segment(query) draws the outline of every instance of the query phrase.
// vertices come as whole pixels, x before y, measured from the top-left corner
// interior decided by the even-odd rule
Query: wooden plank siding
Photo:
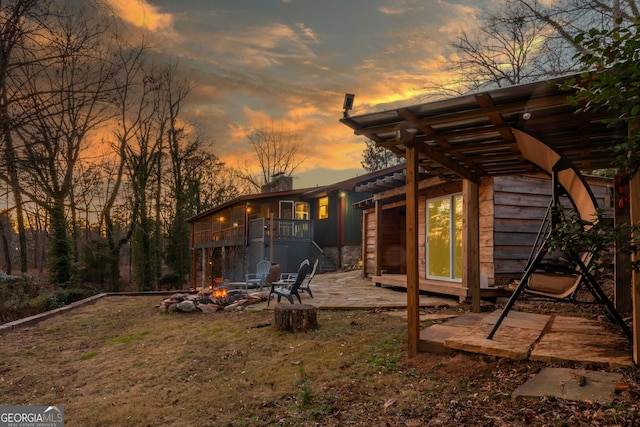
[[[490,186],[493,196],[493,234],[488,234],[481,230],[481,246],[485,248],[485,253],[480,255],[483,274],[487,274],[489,285],[505,285],[521,276],[549,204],[551,196],[551,182],[546,176],[502,176],[492,178],[493,185],[484,187],[486,192]],[[593,193],[600,207],[610,208],[609,181],[595,178],[588,178]],[[569,200],[563,200],[563,206],[570,206]],[[487,200],[483,200],[488,205],[492,204]],[[491,221],[485,217],[485,222]]]
[[[494,206],[493,202],[494,196],[493,187],[491,184],[492,178],[483,178],[479,190],[479,234],[480,270],[481,276],[485,276],[490,284],[494,283],[495,272],[493,260],[494,234]]]
[[[369,209],[363,212],[364,217],[363,222],[364,231],[363,236],[363,273],[365,277],[368,277],[375,274],[376,268],[376,213],[375,209]]]
[[[518,176],[492,177],[493,205],[493,252],[490,258],[486,255],[483,261],[493,263],[493,276],[488,282],[489,286],[505,285],[521,276],[535,240],[542,221],[547,211],[551,195],[550,179]]]

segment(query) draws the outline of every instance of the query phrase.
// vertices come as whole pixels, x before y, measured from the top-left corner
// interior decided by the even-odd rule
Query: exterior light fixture
[[[352,110],[355,96],[355,94],[346,93],[345,95],[343,107],[344,112],[343,113],[343,117],[348,119],[349,115],[349,110]]]

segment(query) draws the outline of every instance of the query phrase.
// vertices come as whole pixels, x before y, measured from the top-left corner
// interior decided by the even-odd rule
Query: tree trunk
[[[57,288],[61,286],[64,290],[72,284],[73,276],[73,262],[74,256],[72,243],[68,233],[68,224],[64,214],[64,199],[54,200],[54,207],[51,211],[51,234],[49,238],[49,251],[48,255],[49,265],[49,275],[51,283]]]
[[[7,111],[3,105],[0,114],[2,117],[3,134],[5,146],[4,153],[7,166],[7,173],[16,209],[16,220],[17,224],[20,253],[20,269],[22,273],[27,273],[28,269],[28,260],[26,232],[25,229],[22,196],[17,168],[17,162]]]
[[[279,304],[274,307],[276,330],[293,332],[304,331],[315,329],[318,327],[317,320],[317,308],[314,306],[306,304]]]
[[[5,226],[5,216],[0,217],[0,230],[2,241],[2,247],[4,255],[5,261],[5,271],[7,275],[11,275],[12,269],[11,253],[10,252],[8,240],[6,234],[7,230]]]
[[[155,273],[154,282],[155,287],[158,288],[162,274],[162,247],[161,234],[162,230],[161,225],[161,203],[162,181],[162,153],[163,149],[161,137],[158,144],[158,147],[159,152],[157,156],[157,167],[156,165],[157,182],[155,200],[155,249],[154,257],[155,261],[154,266]]]

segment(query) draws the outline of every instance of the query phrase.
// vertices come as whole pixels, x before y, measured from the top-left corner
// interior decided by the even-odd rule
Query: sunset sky
[[[361,163],[365,140],[337,121],[341,118],[344,93],[356,93],[352,115],[421,102],[428,82],[443,80],[441,66],[453,53],[449,43],[463,29],[471,28],[480,9],[493,0],[138,0],[107,0],[125,23],[147,30],[154,47],[190,71],[197,84],[190,101],[190,117],[200,123],[214,142],[214,152],[231,166],[239,159],[251,155],[246,136],[255,127],[273,122],[301,135],[306,162],[294,173],[294,186],[298,188],[326,184],[362,174]]]

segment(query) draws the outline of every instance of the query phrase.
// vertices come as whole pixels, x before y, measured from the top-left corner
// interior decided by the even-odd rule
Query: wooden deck
[[[462,302],[471,296],[469,289],[461,283],[448,281],[425,279],[420,278],[419,281],[419,287],[420,291],[428,292],[443,295],[458,297],[459,301]],[[391,287],[396,287],[407,288],[407,276],[402,274],[381,274],[383,275],[372,276],[372,281],[376,286]],[[501,288],[482,288],[480,292],[481,298],[491,298],[510,295],[511,293]]]

